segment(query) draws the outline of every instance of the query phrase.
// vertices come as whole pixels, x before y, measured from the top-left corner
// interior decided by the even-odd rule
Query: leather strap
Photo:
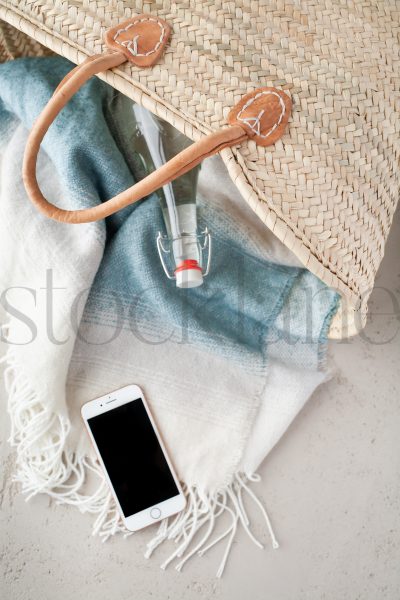
[[[185,149],[161,167],[128,189],[100,205],[85,209],[71,211],[58,208],[44,197],[39,187],[36,177],[37,158],[41,143],[49,127],[65,105],[87,80],[97,73],[117,67],[127,60],[144,67],[149,66],[155,62],[162,52],[170,31],[169,25],[160,19],[146,15],[140,15],[109,31],[106,37],[107,44],[113,51],[88,58],[68,74],[58,86],[52,97],[35,122],[28,138],[23,164],[23,179],[28,195],[38,210],[48,217],[58,221],[75,224],[95,221],[106,217],[152,193],[192,169],[206,158],[219,152],[224,148],[238,145],[251,136],[258,144],[267,145],[274,143],[283,133],[290,114],[291,104],[289,97],[280,90],[273,88],[262,88],[246,95],[230,113],[228,119],[230,126],[208,135]],[[138,49],[138,43],[147,31],[151,32]]]

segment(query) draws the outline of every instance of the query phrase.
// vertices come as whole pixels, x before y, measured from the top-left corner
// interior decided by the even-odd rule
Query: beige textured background
[[[334,379],[315,394],[287,434],[262,467],[261,494],[267,503],[281,544],[281,549],[260,551],[241,533],[235,543],[223,580],[213,578],[224,548],[217,547],[204,557],[188,563],[181,575],[173,569],[163,572],[158,567],[167,550],[161,547],[150,562],[142,558],[144,543],[151,535],[146,531],[125,541],[119,537],[104,544],[90,535],[90,517],[81,515],[71,508],[52,506],[44,496],[25,503],[11,479],[13,460],[7,443],[8,427],[3,393],[0,402],[3,417],[0,424],[0,556],[1,562],[0,597],[4,600],[105,600],[198,599],[256,600],[398,600],[400,587],[398,560],[400,549],[400,370],[400,311],[393,306],[389,291],[400,305],[400,216],[398,212],[370,304],[370,322],[361,337],[332,344],[332,352],[337,369]]]

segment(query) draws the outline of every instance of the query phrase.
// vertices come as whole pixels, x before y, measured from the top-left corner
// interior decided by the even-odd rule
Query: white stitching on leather
[[[157,19],[149,17],[138,19],[134,21],[136,22],[131,23],[125,28],[119,29],[113,37],[113,41],[120,45],[125,47],[134,56],[141,57],[148,56],[156,52],[162,43],[165,35],[165,27]],[[122,42],[118,41],[117,38],[121,33],[125,32],[132,27],[141,22],[145,22],[150,21],[155,23],[159,26],[161,31],[159,40],[153,49],[145,53],[138,53],[137,48],[137,40],[141,36],[137,35],[131,40],[126,40]]]
[[[237,120],[242,122],[246,124],[255,134],[262,138],[266,138],[273,133],[280,124],[281,123],[286,111],[286,107],[284,102],[281,96],[277,92],[273,91],[267,91],[265,90],[258,93],[254,97],[249,99],[237,115]],[[260,134],[261,123],[261,119],[266,109],[262,109],[259,114],[255,117],[240,117],[243,113],[256,99],[263,95],[275,95],[279,100],[281,107],[281,113],[277,122],[273,126],[267,134]]]

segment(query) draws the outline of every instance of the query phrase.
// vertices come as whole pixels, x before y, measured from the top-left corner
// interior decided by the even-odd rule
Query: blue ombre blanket
[[[74,473],[86,473],[91,450],[79,420],[79,406],[86,400],[129,383],[138,383],[145,391],[190,501],[177,536],[191,523],[191,534],[203,525],[194,522],[193,511],[201,508],[206,516],[217,511],[217,502],[226,508],[229,498],[243,489],[241,476],[252,477],[263,457],[278,440],[316,386],[323,380],[329,325],[338,305],[338,296],[306,270],[289,261],[279,265],[279,253],[267,252],[278,244],[268,230],[255,229],[218,158],[206,161],[200,174],[199,219],[213,234],[212,270],[201,287],[182,291],[164,276],[156,248],[156,236],[164,227],[157,193],[100,222],[84,225],[69,225],[52,222],[37,213],[24,193],[20,173],[24,145],[28,130],[61,79],[74,66],[66,60],[52,57],[20,59],[0,66],[0,137],[2,154],[1,211],[2,291],[12,287],[18,288],[10,302],[2,304],[8,335],[3,338],[7,348],[9,405],[18,460],[18,476],[26,493],[44,492],[97,515],[96,530],[107,536],[122,528],[112,499],[104,488],[101,472],[92,456],[92,467],[101,479],[101,485],[93,496],[83,492],[83,478],[67,485]],[[132,161],[132,102],[95,77],[72,99],[45,136],[38,169],[39,180],[45,192],[60,206],[76,209],[95,205],[130,187],[136,179]],[[27,401],[43,414],[40,430],[32,412],[21,421],[17,415]],[[37,461],[42,452],[50,453],[51,469]],[[41,302],[43,287],[52,304]],[[35,290],[36,303],[32,303],[27,289]],[[232,499],[231,512],[241,510]],[[156,540],[166,538],[167,525]]]

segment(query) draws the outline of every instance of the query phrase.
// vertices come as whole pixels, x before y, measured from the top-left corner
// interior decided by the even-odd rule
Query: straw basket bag
[[[143,13],[172,29],[161,57],[148,69],[126,59],[97,75],[117,89],[170,123],[195,142],[226,128],[231,110],[256,89],[275,88],[292,103],[291,115],[283,135],[271,145],[257,144],[257,135],[238,139],[232,147],[223,147],[221,154],[229,173],[245,200],[265,224],[300,260],[305,266],[329,286],[338,290],[342,297],[341,308],[332,325],[330,337],[342,337],[354,334],[365,322],[366,306],[382,256],[397,202],[399,189],[400,124],[399,113],[400,63],[398,39],[400,18],[400,4],[395,0],[367,0],[363,1],[321,0],[317,3],[292,0],[237,0],[233,2],[172,2],[64,0],[0,0],[0,59],[5,60],[24,55],[38,55],[53,51],[80,65],[87,58],[104,52],[106,33]]]

